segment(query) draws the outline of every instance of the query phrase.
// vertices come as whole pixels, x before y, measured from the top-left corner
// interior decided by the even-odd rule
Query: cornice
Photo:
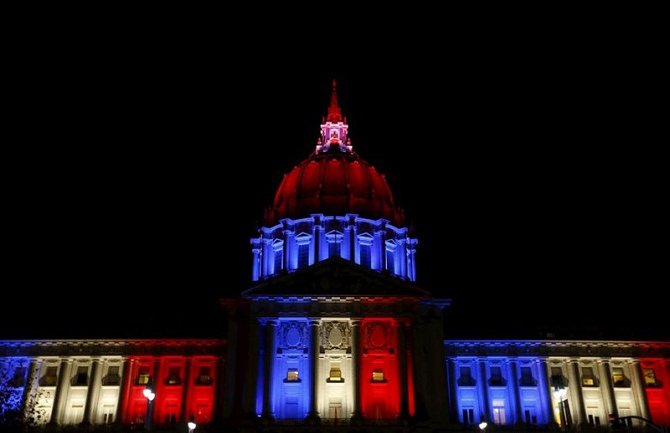
[[[225,340],[221,339],[76,339],[55,339],[51,340],[42,339],[38,340],[0,340],[0,356],[72,356],[157,355],[222,355],[226,344]]]
[[[615,357],[619,356],[634,357],[670,357],[670,341],[641,341],[555,340],[444,340],[447,356],[548,356]]]

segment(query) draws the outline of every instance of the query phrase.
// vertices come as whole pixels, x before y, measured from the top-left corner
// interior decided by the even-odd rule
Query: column
[[[256,403],[259,375],[259,370],[264,372],[264,360],[260,355],[265,352],[261,341],[264,341],[265,335],[264,331],[265,327],[265,323],[260,319],[251,318],[247,317],[248,339],[240,338],[240,349],[245,348],[246,357],[241,353],[237,361],[240,363],[239,370],[245,371],[244,384],[242,389],[243,397],[243,403],[242,408],[245,417],[256,420],[256,412],[257,408]],[[247,368],[242,367],[246,361]]]
[[[407,268],[407,255],[406,244],[407,238],[403,238],[401,239],[397,239],[397,243],[396,252],[398,258],[397,262],[399,267],[396,271],[396,273],[403,278],[409,278]]]
[[[284,269],[288,272],[297,268],[297,256],[293,251],[294,234],[293,230],[286,229],[283,230],[284,238],[283,252],[284,256]],[[295,260],[292,259],[296,256]],[[286,222],[284,225],[286,226]]]
[[[242,396],[240,383],[243,379],[237,375],[237,367],[238,369],[237,357],[241,355],[238,351],[243,352],[245,347],[244,344],[238,344],[238,322],[239,318],[237,305],[226,305],[227,319],[227,345],[225,351],[225,358],[227,369],[217,369],[217,377],[226,375],[222,382],[226,383],[225,388],[217,388],[216,393],[222,400],[222,404],[219,409],[221,417],[225,419],[232,418],[234,411],[238,417],[243,413],[240,405]],[[248,365],[251,361],[247,358],[244,362]]]
[[[547,424],[551,424],[555,423],[552,399],[552,392],[548,376],[549,374],[549,368],[546,360],[539,360],[538,365],[538,390],[540,391],[540,395],[542,399],[542,404],[546,413]]]
[[[407,368],[407,352],[405,331],[404,320],[400,319],[395,320],[396,333],[397,331],[398,351],[399,383],[400,387],[400,410],[399,419],[405,419],[409,417],[408,402],[408,391]]]
[[[639,409],[638,415],[649,420],[650,417],[644,387],[639,360],[635,359],[629,363],[630,370],[632,390]]]
[[[568,374],[569,386],[571,398],[573,403],[573,407],[576,411],[577,418],[575,422],[578,423],[587,423],[586,413],[583,398],[581,382],[580,380],[579,363],[577,359],[569,359]]]
[[[525,422],[522,416],[521,407],[520,390],[519,386],[518,369],[518,361],[515,359],[509,360],[508,367],[510,374],[512,390],[513,399],[514,403],[515,423],[521,423]]]
[[[135,359],[124,358],[123,360],[122,371],[120,372],[122,379],[121,385],[119,391],[119,401],[117,404],[117,409],[115,417],[115,423],[122,423],[126,421],[122,417],[127,414],[127,406],[129,403],[130,390],[132,383],[132,373],[134,370]]]
[[[371,250],[372,257],[373,259],[371,264],[373,269],[381,271],[386,270],[385,261],[386,256],[385,251],[385,242],[383,237],[384,231],[382,230],[375,230],[374,233],[374,237],[373,244]]]
[[[83,420],[83,424],[89,424],[95,421],[95,414],[98,403],[102,382],[102,375],[101,360],[97,358],[92,359],[92,364],[90,378],[88,385],[87,395]]]
[[[408,276],[411,281],[416,281],[416,269],[415,260],[416,246],[417,240],[415,239],[408,238],[407,248],[407,268],[408,266],[407,272]]]
[[[488,399],[488,389],[486,369],[486,359],[478,359],[477,361],[479,364],[479,369],[480,373],[478,382],[479,394],[480,418],[482,420],[491,421],[490,407]]]
[[[52,424],[59,424],[65,407],[66,401],[70,386],[72,359],[66,358],[62,358],[60,364],[58,380],[58,386],[56,390],[50,422]]]
[[[360,383],[360,364],[361,360],[360,353],[360,319],[356,318],[351,320],[352,334],[351,346],[352,356],[352,369],[354,397],[354,409],[352,415],[352,421],[362,420],[362,417]]]
[[[258,281],[260,277],[261,273],[261,264],[260,260],[261,254],[261,244],[260,239],[252,239],[251,244],[252,242],[252,281]]]
[[[314,264],[318,263],[321,259],[321,234],[322,230],[321,221],[321,215],[317,214],[312,216],[313,220],[312,247],[313,245],[313,262]]]
[[[227,387],[225,380],[226,380],[223,373],[226,366],[226,358],[220,357],[216,359],[215,367],[216,375],[214,395],[214,406],[213,423],[216,425],[221,425],[224,417],[224,413],[223,411],[225,399],[224,392],[225,387]],[[239,398],[236,398],[237,402],[239,402]]]
[[[262,278],[266,277],[272,274],[271,269],[272,269],[271,264],[274,265],[274,249],[272,245],[272,239],[264,238],[262,240],[262,247],[263,249],[260,256],[261,262],[260,270]],[[274,270],[275,274],[279,272],[279,270]]]
[[[39,375],[41,370],[42,360],[33,357],[30,361],[28,378],[23,392],[22,400],[24,417],[28,417],[32,415],[30,412],[32,411],[34,406],[31,400],[32,395],[37,389],[39,385]]]
[[[611,414],[618,417],[618,412],[615,399],[610,368],[610,364],[608,360],[602,360],[598,362],[599,370],[602,382],[601,388],[603,395],[604,400],[608,410],[607,414]]]
[[[192,360],[189,356],[185,362],[184,374],[183,383],[182,402],[181,411],[181,419],[186,423],[189,419],[191,414],[187,413],[189,405],[190,395],[192,386],[191,371]],[[216,377],[218,380],[219,375],[217,372]]]
[[[318,336],[319,324],[319,319],[310,319],[309,326],[310,324],[310,344],[311,348],[310,359],[310,410],[308,414],[308,418],[316,422],[319,418],[318,410],[317,407],[317,383],[318,377],[317,373],[319,352],[319,340]]]
[[[274,340],[277,322],[273,320],[267,320],[264,327],[265,341],[264,379],[263,386],[263,407],[262,416],[267,419],[273,419],[272,396],[271,397],[272,390],[274,360],[275,355],[274,344]]]
[[[342,254],[343,258],[347,258],[353,262],[355,262],[356,237],[356,226],[355,221],[356,215],[352,214],[347,214],[348,224],[345,229],[345,233],[348,232],[348,250]],[[348,257],[344,256],[348,253]]]
[[[457,379],[456,372],[455,359],[449,358],[445,361],[447,362],[448,378],[448,384],[449,412],[451,419],[450,421],[453,423],[457,423],[459,419],[458,409],[457,392]]]

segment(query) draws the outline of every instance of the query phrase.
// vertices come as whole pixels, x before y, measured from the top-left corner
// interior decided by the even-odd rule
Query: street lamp
[[[188,429],[188,433],[193,433],[197,425],[195,422],[194,418],[192,415],[188,423],[187,424]]]
[[[153,390],[153,386],[150,380],[146,385],[145,389],[143,390],[143,394],[147,401],[147,412],[146,416],[145,425],[146,431],[151,429],[153,413],[153,405],[152,403],[156,396],[155,392]]]
[[[488,425],[488,423],[484,421],[482,421],[478,426],[482,433],[484,433],[486,428]]]
[[[567,409],[565,401],[567,394],[567,390],[563,387],[556,386],[553,392],[554,397],[558,402],[559,413],[561,425],[564,429],[568,429],[568,420]]]

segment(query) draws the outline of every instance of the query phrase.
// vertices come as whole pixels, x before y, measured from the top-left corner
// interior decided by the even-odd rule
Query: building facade
[[[251,286],[237,297],[220,300],[228,321],[225,340],[45,340],[0,342],[1,414],[23,414],[36,424],[83,425],[122,424],[129,427],[150,424],[171,428],[193,419],[199,426],[215,423],[231,428],[251,428],[286,423],[296,426],[313,424],[385,426],[392,424],[429,426],[434,429],[470,426],[484,422],[507,426],[608,426],[611,417],[636,426],[643,423],[670,424],[670,342],[443,340],[443,317],[451,301],[437,298],[416,285],[416,252],[418,240],[412,236],[384,176],[355,152],[346,120],[342,114],[334,85],[331,101],[313,152],[284,177],[265,215],[265,224],[251,240]]]

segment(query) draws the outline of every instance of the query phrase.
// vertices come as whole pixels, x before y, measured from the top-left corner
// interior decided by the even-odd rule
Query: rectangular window
[[[395,264],[394,259],[395,255],[393,251],[389,249],[386,249],[386,268],[389,272],[390,273],[395,273]]]
[[[459,370],[460,371],[460,375],[457,382],[459,386],[475,386],[475,382],[472,376],[471,372],[471,368],[466,366],[465,367],[461,366]]]
[[[613,367],[612,370],[612,378],[613,386],[616,387],[627,387],[628,383],[626,378],[624,374],[624,371],[622,367]]]
[[[379,369],[374,369],[372,373],[372,382],[385,382],[386,380],[385,381],[383,370]]]
[[[103,408],[103,423],[106,424],[111,424],[114,422],[114,418],[115,406],[113,405],[104,405]]]
[[[88,366],[78,366],[77,371],[76,376],[75,376],[73,385],[76,386],[85,386],[87,385],[88,373]]]
[[[200,370],[199,374],[195,382],[199,385],[209,385],[212,383],[211,372],[211,367],[201,367]]]
[[[520,385],[523,386],[535,386],[536,382],[532,375],[532,372],[531,367],[521,367],[521,372]]]
[[[565,388],[565,383],[563,375],[562,368],[560,367],[551,367],[551,386],[555,389]]]
[[[142,366],[139,368],[139,372],[136,380],[136,384],[139,385],[145,385],[149,383],[151,379],[150,374],[150,367],[148,366]]]
[[[108,386],[116,386],[120,385],[120,379],[119,370],[120,370],[119,366],[109,366],[108,370],[107,375],[104,380],[103,385]]]
[[[327,381],[330,382],[343,382],[344,380],[342,377],[341,369],[338,367],[332,367],[330,370],[329,377]]]
[[[171,366],[170,368],[169,366],[169,371],[168,376],[166,382],[167,385],[180,385],[181,383],[180,372],[180,368],[177,366]]]
[[[301,269],[307,267],[309,264],[309,251],[310,247],[309,243],[304,243],[306,244],[299,244],[298,247],[298,268]]]
[[[49,366],[46,370],[45,375],[42,380],[42,386],[56,386],[57,382],[57,375],[58,367],[54,366]]]
[[[597,386],[595,378],[593,374],[593,368],[591,367],[582,367],[582,386]]]
[[[274,251],[274,273],[278,273],[282,268],[283,256],[283,250],[279,249],[279,250]]]
[[[657,387],[658,383],[656,379],[654,369],[650,368],[643,368],[644,382],[646,387]]]
[[[335,237],[332,238],[334,239],[329,240],[328,247],[328,256],[329,258],[336,257],[340,257],[340,248],[341,242]]]
[[[494,366],[490,368],[490,383],[488,383],[492,386],[504,386],[505,384],[504,380],[502,376],[501,367]]]
[[[285,381],[288,382],[298,382],[300,381],[299,377],[299,373],[297,369],[291,368],[287,370],[287,375]]]
[[[474,410],[472,409],[464,409],[462,410],[463,420],[463,424],[468,425],[472,424],[476,422],[474,418]]]
[[[368,268],[372,267],[371,266],[371,245],[368,245],[360,244],[360,264]]]
[[[504,400],[500,399],[493,399],[492,401],[493,417],[493,421],[495,424],[502,425],[506,424],[506,417],[504,404]]]

